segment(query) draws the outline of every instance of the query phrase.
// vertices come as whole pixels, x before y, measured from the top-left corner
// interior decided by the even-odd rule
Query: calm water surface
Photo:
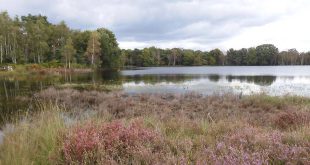
[[[207,95],[215,93],[217,94],[230,93],[244,94],[246,95],[262,93],[279,96],[282,95],[297,95],[310,97],[310,66],[250,66],[232,67],[226,66],[228,67],[175,67],[171,68],[167,67],[149,68],[141,68],[141,70],[126,70],[122,72],[122,75],[126,77],[129,81],[123,83],[125,92],[132,93],[145,93],[152,92],[160,93],[164,92],[173,93],[196,92]]]
[[[56,84],[73,83],[100,83],[117,84],[123,86],[124,92],[132,94],[143,93],[178,93],[195,92],[207,95],[215,93],[217,94],[232,93],[248,95],[252,94],[263,93],[280,96],[283,95],[296,95],[310,97],[310,66],[255,66],[251,67],[247,66],[245,67],[166,67],[140,68],[136,70],[126,70],[116,73],[97,73],[77,74],[57,76],[35,75],[24,77],[18,77],[14,78],[6,77],[0,77],[0,111],[1,117],[17,111],[31,108],[28,100],[34,93]]]

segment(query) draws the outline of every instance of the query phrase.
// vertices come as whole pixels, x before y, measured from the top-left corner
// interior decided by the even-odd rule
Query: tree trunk
[[[53,51],[53,55],[52,59],[55,59],[56,57],[56,44],[54,45],[52,45],[53,50],[51,51]]]
[[[94,54],[92,54],[92,60],[91,64],[94,65]]]
[[[10,57],[12,60],[13,58],[12,49],[12,45],[10,44],[9,46],[8,44],[9,50],[8,52],[10,53],[8,53]],[[13,60],[12,61],[13,63]]]
[[[160,55],[157,51],[156,53],[157,63],[158,67],[160,64]]]
[[[92,58],[92,62],[91,62],[93,66],[94,64],[94,50],[95,52],[94,48],[95,50],[94,45],[94,37],[93,40],[93,47]]]
[[[0,61],[2,65],[3,62],[3,47],[1,43],[0,50]]]
[[[173,55],[173,66],[175,66],[176,62],[176,55]]]
[[[67,62],[68,64],[67,59],[67,55],[65,58],[65,68],[67,68]]]
[[[168,55],[168,66],[172,65],[171,64],[171,55]]]
[[[27,42],[24,48],[24,52],[25,62],[28,63],[28,44]]]
[[[8,53],[7,44],[7,40],[5,36],[4,38],[4,49],[5,55],[6,57]]]
[[[15,49],[13,50],[15,51],[11,51],[12,61],[15,65],[17,62],[16,58],[17,60],[17,51],[18,47],[17,49],[16,39],[14,38],[13,46],[12,50]]]

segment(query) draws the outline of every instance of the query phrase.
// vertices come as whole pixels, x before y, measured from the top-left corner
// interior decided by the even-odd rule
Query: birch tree
[[[85,54],[88,58],[92,66],[96,65],[95,64],[95,62],[97,66],[98,64],[99,58],[101,54],[101,50],[100,37],[98,33],[99,32],[92,32],[92,33],[89,39],[87,49],[85,53]]]
[[[73,46],[73,43],[71,38],[70,36],[67,40],[65,45],[62,51],[62,54],[64,58],[65,62],[65,67],[70,69],[71,68],[71,64],[72,58],[76,52],[76,50]]]

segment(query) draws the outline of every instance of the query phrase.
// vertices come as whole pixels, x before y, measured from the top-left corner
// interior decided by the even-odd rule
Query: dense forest
[[[12,18],[5,12],[0,12],[0,64],[12,63],[16,64],[35,63],[49,63],[58,64],[70,68],[72,63],[104,68],[119,68],[125,66],[189,66],[212,65],[284,65],[310,65],[310,52],[301,53],[294,49],[279,52],[278,48],[271,44],[264,44],[256,47],[248,48],[243,48],[239,50],[230,49],[226,52],[222,52],[219,48],[209,51],[198,51],[187,49],[176,48],[170,49],[162,49],[154,47],[130,50],[121,50],[112,31],[102,28],[92,31],[87,30],[83,31],[71,29],[63,21],[57,24],[53,24],[48,21],[46,16],[38,15],[31,15]]]
[[[121,66],[120,58],[121,52],[119,48],[114,34],[106,28],[100,28],[94,31],[83,31],[70,29],[63,21],[58,24],[53,24],[48,21],[46,16],[36,15],[21,16],[21,17],[16,16],[14,19],[10,18],[7,12],[0,12],[0,64],[7,63],[21,64],[30,63],[59,63],[69,68],[72,63],[100,66],[104,68],[117,68]]]
[[[264,44],[256,47],[246,48],[239,49],[241,50],[230,49],[225,53],[218,49],[216,49],[209,51],[197,51],[186,49],[175,48],[171,49],[159,49],[154,47],[146,48],[142,50],[137,49],[133,50],[122,50],[123,55],[121,56],[125,57],[125,65],[134,66],[162,66],[160,65],[171,66],[183,65],[187,66],[216,65],[243,66],[266,65],[310,65],[310,52],[304,53],[300,53],[295,49],[291,49],[284,51],[279,52],[275,46],[271,44]]]

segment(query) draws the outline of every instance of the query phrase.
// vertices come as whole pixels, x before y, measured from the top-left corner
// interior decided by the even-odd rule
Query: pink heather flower
[[[99,126],[93,124],[89,124],[85,126],[74,128],[70,133],[66,135],[63,145],[63,149],[64,157],[66,162],[78,162],[82,163],[86,156],[90,159],[97,159],[94,157],[89,157],[90,156],[94,156],[98,153],[100,149],[103,149],[105,154],[111,157],[115,154],[119,156],[123,154],[127,155],[131,153],[131,152],[138,153],[139,149],[145,144],[150,143],[154,140],[157,135],[156,133],[147,129],[142,126],[142,122],[136,121],[132,122],[129,126],[125,126],[122,122],[117,121],[113,122]]]

